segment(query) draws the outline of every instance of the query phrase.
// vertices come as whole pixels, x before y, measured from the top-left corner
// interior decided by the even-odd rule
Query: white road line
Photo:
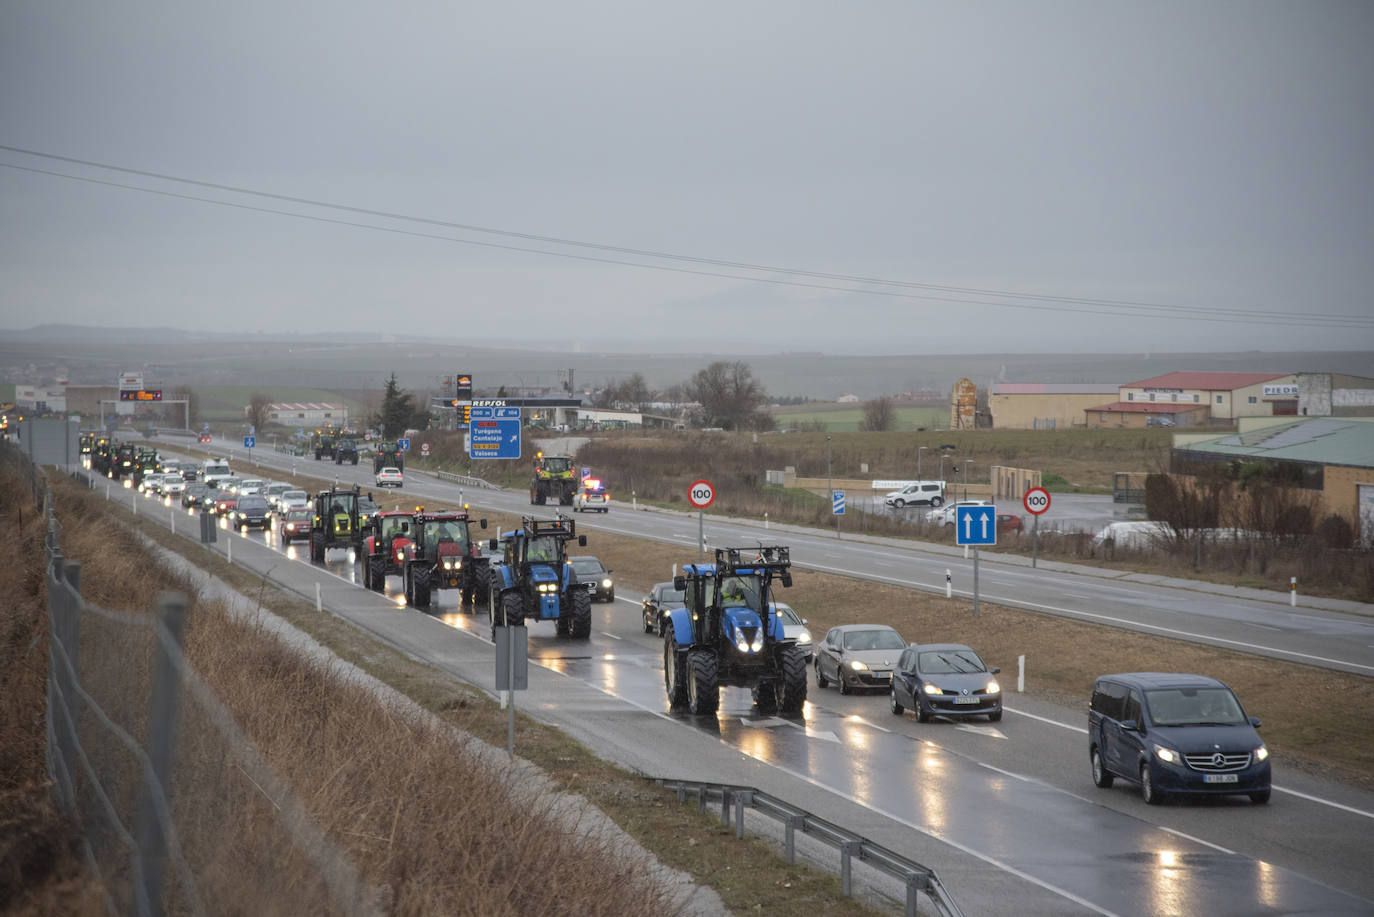
[[[1230,855],[1235,855],[1235,851],[1229,849],[1197,837],[1167,826],[1160,826],[1164,831]]]
[[[601,634],[615,640],[619,641],[623,639],[623,638],[612,633],[602,631]]]

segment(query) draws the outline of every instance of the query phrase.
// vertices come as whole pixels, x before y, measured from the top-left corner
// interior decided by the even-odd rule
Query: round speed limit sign
[[[688,493],[689,501],[694,508],[703,509],[711,505],[714,499],[714,487],[706,480],[697,480],[690,485]]]
[[[1051,503],[1050,493],[1042,487],[1036,487],[1028,490],[1023,497],[1023,504],[1027,512],[1037,516],[1047,511]]]

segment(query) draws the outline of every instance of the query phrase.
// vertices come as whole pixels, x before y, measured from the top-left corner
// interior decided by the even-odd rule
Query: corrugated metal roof
[[[994,383],[992,393],[996,395],[1023,394],[1100,394],[1115,395],[1118,391],[1118,386],[1113,384],[1091,383]]]
[[[1192,389],[1198,389],[1210,391],[1229,391],[1293,375],[1292,373],[1249,373],[1193,372],[1184,371],[1170,373],[1137,382],[1127,383],[1124,387]]]
[[[1214,439],[1190,443],[1179,448],[1184,451],[1216,453],[1274,460],[1374,468],[1374,423],[1351,419],[1317,418],[1268,427],[1242,434],[1232,434]]]
[[[1086,411],[1106,411],[1124,413],[1147,413],[1170,414],[1207,409],[1208,405],[1197,403],[1149,402],[1130,402],[1119,401],[1111,403],[1084,409]]]

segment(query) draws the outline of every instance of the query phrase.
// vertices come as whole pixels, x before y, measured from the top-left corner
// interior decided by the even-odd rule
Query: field
[[[779,429],[810,428],[821,425],[826,432],[857,432],[864,415],[863,404],[809,403],[770,408]],[[949,409],[947,405],[915,405],[894,404],[894,431],[934,430],[947,428],[949,423]]]

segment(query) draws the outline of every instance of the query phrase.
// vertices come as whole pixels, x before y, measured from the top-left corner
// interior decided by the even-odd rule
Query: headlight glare
[[[987,694],[995,694],[1000,693],[1000,686],[997,681],[994,679],[988,682],[985,689]]]
[[[1263,761],[1268,758],[1269,754],[1266,746],[1262,745],[1255,750],[1254,755],[1257,761]]]
[[[1154,745],[1154,753],[1159,759],[1168,763],[1176,763],[1179,759],[1179,754],[1172,749],[1164,746]]]
[[[941,695],[943,692],[941,688],[931,683],[926,683],[922,689],[924,694],[933,695]]]
[[[868,670],[868,666],[860,660],[851,660],[848,664],[852,671],[864,671]]]

